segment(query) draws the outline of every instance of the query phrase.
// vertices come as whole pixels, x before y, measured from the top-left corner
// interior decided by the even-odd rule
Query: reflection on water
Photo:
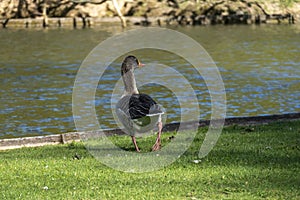
[[[0,109],[1,131],[0,138],[15,137],[61,133],[75,130],[72,114],[72,90],[76,74],[82,61],[96,45],[110,36],[122,31],[118,25],[107,25],[97,29],[71,30],[66,29],[30,30],[13,30],[9,29],[0,31],[0,82],[1,100]],[[225,85],[227,96],[227,116],[247,116],[286,113],[300,111],[300,36],[299,26],[277,25],[268,25],[264,26],[219,26],[197,27],[179,27],[173,28],[188,35],[200,43],[207,51],[219,67]],[[201,119],[210,119],[210,95],[202,78],[184,59],[166,52],[146,49],[134,53],[145,63],[159,63],[174,67],[190,81],[198,98],[201,112]],[[116,127],[111,108],[111,97],[115,84],[120,78],[120,64],[123,58],[119,58],[109,67],[100,81],[97,89],[95,106],[97,110],[98,118],[105,127]],[[149,94],[167,109],[169,122],[180,120],[180,110],[177,97],[168,88],[153,84],[140,85],[140,91]],[[180,89],[181,83],[176,78],[168,77]],[[149,76],[159,76],[154,72]],[[184,96],[184,87],[181,91]]]

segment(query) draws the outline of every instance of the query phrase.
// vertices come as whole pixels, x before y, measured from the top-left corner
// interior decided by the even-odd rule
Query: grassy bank
[[[0,199],[300,199],[300,121],[283,122],[265,125],[246,127],[234,126],[225,128],[217,144],[210,155],[200,161],[197,156],[199,147],[205,135],[206,128],[201,128],[192,145],[187,152],[171,165],[159,171],[148,173],[134,174],[115,171],[103,165],[91,156],[81,143],[75,143],[63,145],[19,149],[0,152]],[[112,137],[115,143],[126,149],[132,150],[132,145],[129,137]],[[147,138],[139,143],[143,149],[149,149],[154,138]],[[166,144],[174,133],[165,133],[163,141]],[[199,163],[192,162],[198,159]]]

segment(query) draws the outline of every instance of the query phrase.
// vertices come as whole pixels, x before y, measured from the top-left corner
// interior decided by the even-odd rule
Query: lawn
[[[192,145],[181,157],[172,164],[160,170],[146,173],[127,173],[114,170],[102,164],[89,154],[82,143],[78,143],[0,151],[0,199],[300,199],[300,120],[290,122],[278,122],[268,125],[246,126],[231,126],[225,128],[217,144],[207,157],[200,160],[197,156],[199,148],[206,132],[207,128],[200,128]],[[126,136],[112,136],[114,143],[127,150],[134,151],[130,138]],[[156,136],[138,140],[141,148],[149,150]],[[163,143],[167,144],[172,136],[176,137],[176,133],[163,133]]]

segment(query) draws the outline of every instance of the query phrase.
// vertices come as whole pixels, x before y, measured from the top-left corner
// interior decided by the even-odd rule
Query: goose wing
[[[154,115],[163,114],[163,112],[161,108],[149,95],[143,94],[134,94],[132,95],[127,95],[120,99],[116,106],[116,108],[121,110],[131,119],[136,119],[141,118],[145,116],[150,116]]]

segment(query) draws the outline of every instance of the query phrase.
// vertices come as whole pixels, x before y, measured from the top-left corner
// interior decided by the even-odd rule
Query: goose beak
[[[144,64],[139,62],[138,67],[140,68],[146,65]]]

